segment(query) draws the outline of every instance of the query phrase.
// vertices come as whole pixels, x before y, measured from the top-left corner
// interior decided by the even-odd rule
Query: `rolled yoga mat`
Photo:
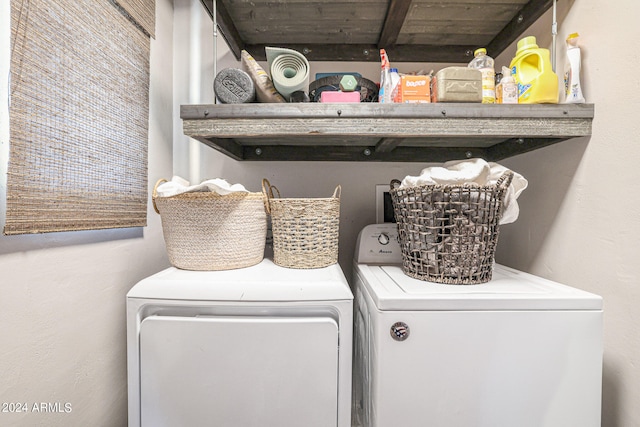
[[[283,48],[266,47],[265,50],[269,69],[274,86],[279,93],[287,100],[293,92],[300,91],[308,92],[309,80],[309,64],[306,58],[300,53],[294,50]]]

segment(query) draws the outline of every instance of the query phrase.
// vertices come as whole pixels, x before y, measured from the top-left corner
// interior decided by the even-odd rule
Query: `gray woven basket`
[[[394,179],[391,183],[391,194],[397,225],[403,263],[403,272],[408,276],[422,280],[447,284],[478,284],[488,282],[492,277],[494,257],[499,235],[499,221],[502,215],[505,193],[513,178],[513,172],[507,172],[493,185],[480,186],[471,184],[455,185],[428,185],[405,188],[398,188],[400,181]]]
[[[156,184],[153,191],[153,207],[161,216],[164,238],[169,259],[172,265],[178,268],[189,270],[224,270],[242,268],[257,264],[263,261],[267,226],[264,195],[260,193],[233,193],[226,195],[219,195],[213,192],[200,192],[184,193],[169,197],[158,197],[157,186],[166,180],[161,179]]]
[[[271,216],[274,256],[274,263],[279,266],[302,269],[319,268],[328,266],[338,262],[338,250],[340,199],[341,186],[337,186],[332,196],[328,198],[280,198],[280,194],[277,188],[271,185],[267,179],[262,179],[263,192],[267,198],[267,209]]]

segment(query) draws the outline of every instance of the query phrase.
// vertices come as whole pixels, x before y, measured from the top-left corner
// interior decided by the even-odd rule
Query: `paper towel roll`
[[[294,91],[301,91],[308,92],[309,80],[309,64],[306,58],[300,53],[294,50],[283,48],[266,47],[265,49],[268,65],[273,83],[278,92],[287,100]]]

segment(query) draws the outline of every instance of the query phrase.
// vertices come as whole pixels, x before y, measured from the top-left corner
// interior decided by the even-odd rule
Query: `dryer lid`
[[[498,264],[495,265],[492,280],[484,284],[472,285],[456,285],[440,284],[414,279],[404,274],[400,266],[372,266],[360,264],[356,266],[364,285],[369,291],[378,309],[383,310],[498,310],[602,310],[602,297]]]
[[[208,301],[250,301],[265,302],[280,301],[287,302],[352,300],[353,296],[340,266],[336,264],[324,268],[308,269],[293,269],[276,266],[270,259],[264,259],[260,264],[245,268],[221,271],[194,271],[182,270],[172,267],[144,279],[134,286],[126,296],[129,298]]]

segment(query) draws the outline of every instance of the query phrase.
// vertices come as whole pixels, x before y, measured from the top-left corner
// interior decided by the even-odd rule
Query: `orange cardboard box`
[[[421,76],[405,75],[407,76],[402,76],[399,84],[399,88],[393,102],[402,103],[431,103],[430,88],[430,76]]]

